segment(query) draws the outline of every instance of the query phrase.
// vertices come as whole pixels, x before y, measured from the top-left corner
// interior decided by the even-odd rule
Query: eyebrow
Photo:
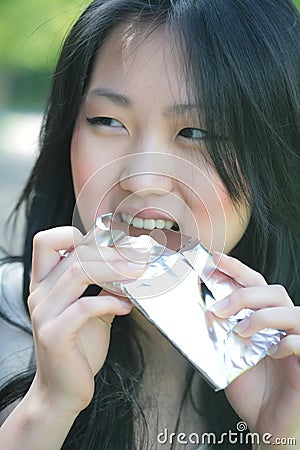
[[[104,97],[108,99],[117,106],[126,107],[128,108],[133,106],[133,102],[130,98],[111,89],[98,87],[89,92],[87,96],[96,96]],[[196,104],[175,104],[169,107],[168,107],[164,115],[171,116],[178,116],[187,114],[194,110],[200,109]]]
[[[173,115],[177,116],[184,115],[188,113],[192,113],[190,112],[194,110],[199,110],[198,106],[195,104],[174,104],[168,108],[165,114],[166,115],[173,116]]]
[[[96,88],[87,94],[90,95],[95,96],[99,96],[104,97],[108,99],[113,103],[118,106],[127,107],[132,107],[133,103],[130,98],[126,96],[116,92],[113,90],[105,88]]]

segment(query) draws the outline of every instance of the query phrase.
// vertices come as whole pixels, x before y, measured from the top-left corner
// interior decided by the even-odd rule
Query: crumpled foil
[[[132,302],[190,362],[216,391],[225,388],[238,376],[256,364],[266,356],[270,347],[277,344],[285,333],[274,329],[264,329],[248,338],[242,338],[231,330],[241,320],[253,314],[253,310],[245,309],[227,319],[218,318],[208,309],[217,301],[228,295],[235,289],[242,287],[231,278],[219,271],[211,256],[198,240],[186,239],[186,243],[176,251],[166,247],[147,235],[136,237],[129,236],[121,226],[112,227],[112,214],[107,214],[97,218],[94,226],[86,236],[86,241],[95,240],[98,246],[115,246],[121,253],[123,248],[129,248],[134,251],[147,251],[149,262],[143,275],[136,280],[106,283],[101,286],[114,292],[125,294]]]

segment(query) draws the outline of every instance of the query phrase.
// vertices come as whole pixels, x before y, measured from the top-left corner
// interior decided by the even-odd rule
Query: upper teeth
[[[137,228],[142,229],[152,230],[156,228],[161,229],[165,228],[170,230],[173,226],[177,226],[176,222],[170,220],[156,219],[144,219],[137,217],[133,217],[132,215],[123,213],[122,212],[121,217],[122,221]]]

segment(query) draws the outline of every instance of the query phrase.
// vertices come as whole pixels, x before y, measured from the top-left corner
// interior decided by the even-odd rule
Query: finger
[[[244,308],[249,308],[255,310],[271,307],[280,306],[294,306],[293,303],[284,287],[280,285],[265,285],[260,287],[248,287],[235,290],[228,296],[220,301],[216,302],[210,309],[216,316],[225,318],[237,313]]]
[[[131,302],[128,297],[124,294],[116,293],[117,292],[112,292],[108,290],[104,289],[102,289],[98,296],[102,297],[103,296],[112,296],[119,299],[124,301],[128,301],[130,304]]]
[[[272,328],[284,330],[289,333],[300,334],[300,307],[286,308],[288,307],[275,307],[273,308],[263,309],[254,313],[249,317],[239,322],[232,330],[243,337],[249,337],[254,334],[265,328]]]
[[[75,302],[53,321],[51,326],[41,327],[36,335],[38,339],[47,344],[49,342],[59,342],[61,346],[67,343],[72,345],[78,333],[85,324],[92,318],[103,318],[102,321],[103,326],[107,326],[107,316],[110,315],[114,318],[115,314],[119,316],[128,314],[132,310],[132,305],[129,303],[113,297],[106,296],[104,297],[83,297]]]
[[[105,282],[109,282],[119,280],[130,280],[135,279],[142,274],[145,268],[139,264],[129,264],[125,262],[116,262],[109,264],[102,262],[86,262],[82,263],[76,262],[68,268],[50,290],[45,298],[43,295],[44,288],[37,288],[35,292],[29,297],[28,304],[32,319],[36,323],[42,323],[51,318],[57,316],[72,303],[78,299],[83,293],[89,284],[94,284],[100,285]]]
[[[262,286],[267,284],[263,276],[258,272],[252,269],[235,258],[214,251],[213,259],[218,269],[226,274],[231,277],[240,284],[245,287],[256,286]]]
[[[130,262],[138,263],[139,262],[143,263],[148,261],[149,257],[149,251],[139,251],[131,247],[127,248],[123,247],[104,247],[100,246],[95,242],[89,242],[87,246],[83,240],[83,243],[79,245],[73,250],[72,254],[73,260],[77,259],[78,261],[101,260],[115,261],[119,260],[120,261],[124,260]]]
[[[56,266],[45,280],[41,283],[40,288],[44,289],[45,295],[49,291],[49,287],[56,283],[57,281],[68,268],[72,265],[78,263],[84,266],[86,262],[96,262],[100,263],[106,262],[109,267],[114,263],[124,264],[125,269],[130,267],[132,262],[135,268],[135,264],[141,266],[141,273],[144,267],[145,269],[145,264],[148,260],[148,257],[145,253],[133,258],[130,250],[126,252],[127,248],[122,255],[114,248],[106,247],[101,247],[101,253],[98,247],[91,245],[85,245],[84,241],[76,247],[73,251]]]
[[[295,355],[300,356],[300,336],[298,335],[289,335],[285,337],[276,345],[271,347],[269,350],[268,354],[274,359],[280,359],[285,358],[289,356]],[[295,361],[295,365],[296,363],[298,370],[299,368],[299,362]]]
[[[70,248],[77,245],[83,241],[83,235],[79,230],[70,226],[65,227],[59,227],[52,229],[39,232],[34,236],[33,243],[32,275],[31,283],[33,289],[37,283],[42,281],[57,264],[62,259],[59,250]]]

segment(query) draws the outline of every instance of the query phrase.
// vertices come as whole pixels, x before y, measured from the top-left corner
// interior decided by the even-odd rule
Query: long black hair
[[[204,112],[208,139],[207,146],[210,157],[235,204],[244,201],[251,205],[251,220],[243,238],[231,253],[264,275],[269,283],[280,283],[284,285],[295,302],[300,305],[300,242],[300,157],[299,153],[300,131],[300,54],[299,50],[300,36],[299,15],[291,0],[94,0],[80,17],[65,41],[56,70],[40,136],[40,154],[17,206],[17,210],[26,205],[26,230],[22,260],[24,267],[24,303],[27,299],[32,249],[32,238],[38,231],[56,226],[71,224],[75,201],[70,163],[70,145],[75,121],[92,72],[95,56],[105,41],[116,27],[128,23],[145,24],[150,32],[163,27],[174,39],[179,49],[186,78],[188,91]],[[136,401],[143,365],[142,350],[138,348],[129,318],[118,319],[113,328],[110,351],[106,362],[96,378],[95,396],[88,408],[79,415],[64,444],[64,449],[135,449],[133,417],[143,417],[143,413]],[[204,397],[211,431],[225,431],[234,426],[229,422],[237,419],[227,404],[223,394],[216,394],[206,387]],[[16,381],[6,387],[2,396],[11,400],[26,389],[26,376],[23,384]],[[146,448],[147,434],[140,448]]]

